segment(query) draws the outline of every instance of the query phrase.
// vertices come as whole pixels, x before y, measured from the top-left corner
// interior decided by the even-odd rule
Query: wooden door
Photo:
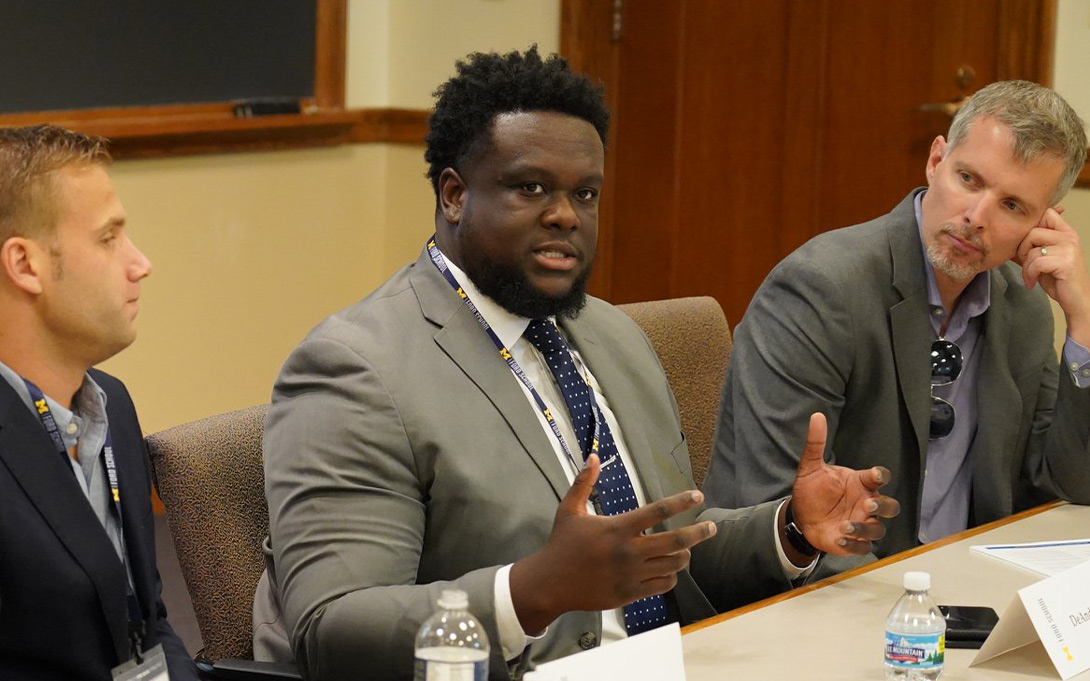
[[[590,290],[616,303],[691,295],[712,295],[720,301],[732,326],[738,323],[755,289],[778,261],[815,234],[885,214],[912,188],[923,184],[926,155],[934,136],[945,133],[951,117],[934,104],[950,103],[997,79],[1024,78],[1050,84],[1056,0],[563,0],[561,48],[574,67],[603,80],[615,116],[607,156],[607,184],[603,198],[598,261]]]

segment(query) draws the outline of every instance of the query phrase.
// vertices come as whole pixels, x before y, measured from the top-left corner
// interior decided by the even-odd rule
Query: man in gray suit
[[[870,222],[817,236],[779,264],[762,284],[737,329],[712,462],[704,489],[710,504],[733,506],[772,500],[790,490],[809,413],[819,410],[828,414],[829,460],[847,466],[878,461],[893,471],[894,481],[887,490],[905,509],[874,553],[883,557],[1058,497],[1085,504],[1090,497],[1090,284],[1078,234],[1063,220],[1058,203],[1072,185],[1085,160],[1087,143],[1082,121],[1056,93],[1039,85],[1014,80],[982,88],[955,116],[947,138],[935,138],[926,165],[927,187],[912,191],[891,213]],[[1048,295],[1058,303],[1068,324],[1062,365],[1057,364]]]
[[[898,505],[876,491],[889,477],[880,467],[857,472],[823,463],[824,420],[816,414],[793,497],[735,511],[705,508],[692,482],[688,453],[670,387],[646,338],[624,313],[583,293],[594,255],[608,118],[601,92],[557,57],[543,60],[533,48],[525,54],[478,54],[458,64],[458,75],[440,87],[425,154],[436,195],[436,234],[420,257],[361,302],[327,319],[289,356],[275,387],[265,435],[266,488],[270,512],[270,564],[255,597],[255,657],[294,658],[306,675],[327,680],[411,678],[414,635],[444,588],[462,588],[492,641],[491,679],[516,677],[528,666],[672,621],[690,622],[786,588],[812,567],[816,548],[839,554],[867,552]]]

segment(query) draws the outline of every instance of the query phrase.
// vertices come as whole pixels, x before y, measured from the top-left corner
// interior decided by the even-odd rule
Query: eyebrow
[[[524,175],[531,175],[540,176],[546,179],[552,179],[556,177],[556,173],[539,165],[531,163],[520,164],[516,163],[506,169],[501,171],[497,174],[499,181],[504,182],[513,180]],[[591,173],[580,178],[578,184],[600,184],[604,183],[604,174],[598,173]]]
[[[123,228],[126,224],[126,219],[123,217],[110,217],[106,222],[96,230],[96,234],[104,234],[119,228]]]
[[[1004,192],[1005,197],[1016,202],[1025,209],[1027,213],[1034,213],[1040,209],[1032,202],[1017,194],[1009,192]],[[987,184],[987,178],[973,167],[964,161],[958,165],[959,169],[966,171]]]

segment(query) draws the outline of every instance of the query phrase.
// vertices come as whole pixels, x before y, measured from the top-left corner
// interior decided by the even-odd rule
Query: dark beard
[[[479,262],[469,258],[464,264],[464,271],[478,289],[510,313],[530,319],[540,319],[552,316],[559,318],[575,318],[586,304],[585,285],[592,268],[586,267],[573,283],[571,288],[565,295],[554,297],[543,293],[531,285],[522,271],[517,267],[503,265],[495,262]]]

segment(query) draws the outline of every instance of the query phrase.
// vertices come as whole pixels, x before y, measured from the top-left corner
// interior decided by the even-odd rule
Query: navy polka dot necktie
[[[591,453],[594,428],[593,397],[587,383],[577,370],[567,344],[554,324],[545,318],[531,321],[523,336],[543,355],[564,398],[576,436],[579,451],[584,460]],[[637,509],[638,503],[626,468],[618,453],[617,447],[607,422],[603,419],[599,431],[598,453],[602,466],[596,487],[602,514],[609,516]],[[625,626],[629,635],[638,634],[670,622],[664,596],[657,595],[639,600],[624,607]]]

